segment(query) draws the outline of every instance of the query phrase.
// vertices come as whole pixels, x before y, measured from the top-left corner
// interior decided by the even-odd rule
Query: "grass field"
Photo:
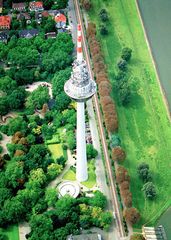
[[[107,37],[99,37],[100,39],[111,82],[112,82],[116,71],[116,64],[119,58],[122,47],[130,47],[133,51],[132,59],[129,65],[130,77],[130,82],[132,93],[131,104],[126,108],[118,105],[117,109],[119,117],[119,134],[121,138],[123,148],[126,150],[127,158],[124,164],[127,168],[131,176],[131,188],[133,195],[133,205],[139,209],[142,217],[140,223],[135,227],[139,227],[143,223],[154,224],[161,214],[171,203],[171,176],[170,172],[171,164],[171,125],[167,117],[166,109],[164,105],[156,77],[154,68],[152,62],[145,40],[142,28],[136,8],[135,0],[110,0],[106,1],[98,0],[92,0],[93,8],[90,13],[90,18],[99,25],[99,20],[98,13],[102,8],[106,8],[110,17],[110,21],[108,25],[109,33]],[[143,184],[138,178],[136,169],[138,164],[144,161],[148,163],[152,172],[154,182],[157,188],[158,196],[155,201],[146,201],[141,190]]]
[[[0,227],[0,233],[4,234],[4,235],[8,236],[8,240],[19,240],[19,237],[18,226],[16,225],[9,227],[6,229],[1,229]]]
[[[48,147],[51,153],[52,153],[52,157],[53,157],[55,161],[57,157],[58,158],[62,156],[63,156],[63,152],[62,145],[60,144],[49,144]]]
[[[88,181],[80,183],[83,185],[89,188],[92,188],[96,183],[95,165],[95,160],[92,160],[88,161]],[[76,179],[76,175],[70,168],[63,177],[63,179],[68,180],[75,181]]]

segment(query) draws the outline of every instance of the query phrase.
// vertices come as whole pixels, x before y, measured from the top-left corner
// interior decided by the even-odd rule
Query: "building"
[[[39,1],[37,2],[33,1],[35,2],[31,2],[30,1],[29,6],[30,11],[43,11],[44,10],[43,6],[43,2]]]
[[[21,2],[19,3],[12,3],[12,6],[13,10],[21,11],[25,11],[26,9],[26,3],[25,2]]]
[[[3,7],[3,0],[0,0],[0,13],[2,13]]]
[[[87,165],[86,146],[85,129],[85,102],[89,99],[95,94],[96,90],[96,84],[90,77],[86,61],[83,59],[82,46],[82,41],[81,26],[82,25],[78,24],[77,34],[77,59],[74,61],[73,66],[73,70],[71,76],[71,78],[65,83],[64,88],[66,94],[70,97],[77,102],[77,132],[76,136],[77,142],[77,156],[76,173],[76,177],[77,181],[82,182],[87,180],[88,178]]]
[[[65,15],[61,13],[58,13],[55,17],[56,26],[58,29],[63,28],[67,27],[66,26],[66,20],[67,20]]]
[[[26,12],[22,13],[17,14],[17,20],[21,21],[25,19],[26,20],[30,20],[31,18],[30,14]]]
[[[56,32],[48,32],[50,33],[46,33],[45,35],[47,39],[50,38],[56,38],[57,35]]]
[[[19,31],[19,37],[22,38],[31,38],[37,36],[39,33],[40,32],[36,29],[32,29],[28,30],[23,30]]]
[[[91,233],[93,234],[87,234],[75,235],[71,235],[67,237],[67,240],[102,240],[102,236],[101,235],[96,233]]]
[[[49,11],[43,11],[42,13],[42,17],[49,17],[50,16],[48,12]]]
[[[3,31],[4,32],[0,32],[0,42],[8,43],[7,42],[9,37],[9,34],[7,32]]]
[[[166,234],[164,229],[163,226],[158,226],[157,228],[151,227],[143,227],[142,232],[145,239],[146,240],[167,240]]]
[[[0,16],[0,29],[10,29],[11,22],[11,18],[8,16]]]

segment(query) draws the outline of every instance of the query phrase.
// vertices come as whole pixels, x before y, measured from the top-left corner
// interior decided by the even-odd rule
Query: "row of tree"
[[[123,214],[127,222],[131,223],[129,224],[134,224],[138,222],[140,218],[140,215],[137,209],[133,207],[132,206],[132,194],[130,191],[130,177],[127,170],[122,166],[118,166],[116,170],[116,180],[119,186],[120,192],[121,197],[125,207],[124,210]]]
[[[130,61],[132,54],[132,50],[129,48],[125,47],[124,49],[123,47],[121,54],[121,58],[118,62],[117,65],[119,70],[116,76],[115,77],[115,82],[116,92],[118,96],[118,98],[122,105],[125,106],[130,102],[131,92],[130,90],[128,72],[126,71],[127,69],[128,62]]]
[[[111,85],[109,80],[108,77],[101,50],[100,45],[101,44],[97,41],[96,34],[96,26],[93,22],[88,24],[87,32],[88,40],[91,54],[94,68],[94,72],[96,76],[96,81],[98,85],[99,94],[100,96],[100,100],[104,117],[105,123],[107,129],[109,133],[115,132],[118,128],[118,121],[117,114],[114,102],[110,96],[111,90]]]

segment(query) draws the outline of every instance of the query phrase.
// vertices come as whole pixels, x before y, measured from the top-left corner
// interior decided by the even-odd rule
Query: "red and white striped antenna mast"
[[[77,59],[80,63],[83,59],[82,44],[82,37],[81,26],[82,25],[78,24],[77,29]]]

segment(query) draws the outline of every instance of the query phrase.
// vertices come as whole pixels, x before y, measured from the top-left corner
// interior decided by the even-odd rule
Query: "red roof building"
[[[40,1],[38,2],[33,1],[35,2],[30,2],[29,5],[30,11],[43,11],[44,10],[43,6],[43,2]]]
[[[65,15],[61,13],[58,13],[55,17],[56,26],[58,29],[63,28],[67,27],[66,26],[66,20],[67,20]]]
[[[67,23],[66,22],[66,16],[64,14],[60,13],[58,13],[55,17],[55,19],[56,23],[61,22]]]
[[[11,19],[9,16],[0,16],[0,29],[10,29]]]
[[[21,2],[19,3],[12,3],[12,6],[13,10],[21,11],[25,10],[26,6],[26,3],[25,2]]]

